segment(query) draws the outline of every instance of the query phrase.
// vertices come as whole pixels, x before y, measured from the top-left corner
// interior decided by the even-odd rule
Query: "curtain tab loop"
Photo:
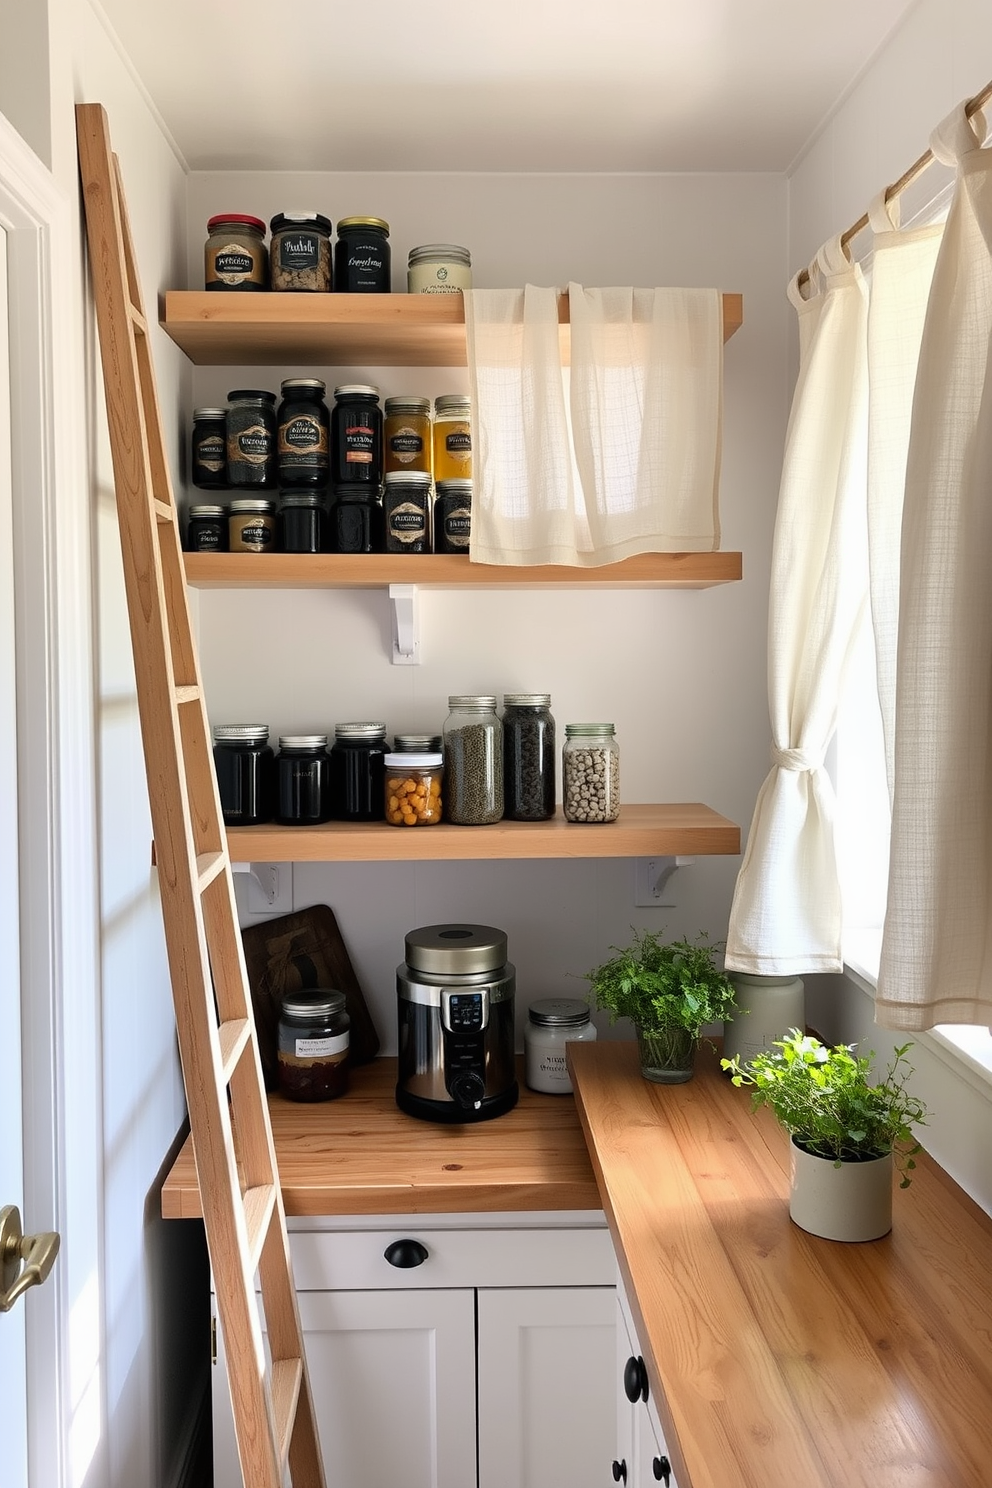
[[[873,197],[869,205],[867,214],[872,231],[875,235],[900,229],[901,223],[900,199],[898,195],[886,200],[887,187]]]
[[[953,111],[935,128],[930,137],[930,147],[937,160],[948,166],[956,166],[960,159],[983,147],[986,131],[986,121],[983,113],[979,110],[969,119],[966,112],[967,100],[959,103]]]
[[[770,752],[772,764],[782,769],[795,772],[812,772],[820,768],[823,763],[823,759],[800,749],[780,749],[773,745]]]

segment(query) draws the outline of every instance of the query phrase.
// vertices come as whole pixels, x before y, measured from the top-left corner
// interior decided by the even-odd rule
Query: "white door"
[[[607,1481],[616,1441],[615,1352],[615,1292],[613,1287],[569,1287],[555,1288],[485,1289],[478,1292],[479,1488],[600,1488]]]

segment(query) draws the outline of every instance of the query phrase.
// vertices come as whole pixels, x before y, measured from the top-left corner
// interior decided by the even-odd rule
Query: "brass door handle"
[[[60,1235],[54,1232],[46,1232],[28,1236],[23,1236],[19,1209],[15,1206],[4,1206],[0,1212],[0,1312],[8,1312],[19,1297],[32,1286],[42,1284],[50,1273],[60,1246]]]

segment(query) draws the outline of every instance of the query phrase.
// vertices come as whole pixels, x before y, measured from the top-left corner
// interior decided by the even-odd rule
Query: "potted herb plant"
[[[906,1057],[910,1043],[896,1048],[886,1072],[872,1082],[873,1053],[859,1054],[855,1045],[828,1046],[794,1028],[784,1038],[743,1065],[738,1057],[720,1061],[736,1085],[752,1087],[753,1107],[767,1105],[791,1137],[792,1179],[789,1216],[803,1229],[829,1240],[858,1241],[876,1239],[891,1230],[893,1167],[901,1173],[901,1187],[908,1187],[919,1146],[912,1129],[926,1120],[926,1105],[907,1088],[913,1070]]]
[[[643,1077],[659,1083],[683,1083],[692,1077],[697,1042],[703,1026],[728,1019],[733,1016],[734,988],[716,960],[721,948],[702,935],[694,942],[685,939],[664,941],[659,933],[641,931],[626,949],[611,947],[616,953],[610,960],[586,974],[597,1006],[610,1012],[612,1022],[625,1017],[635,1024]]]

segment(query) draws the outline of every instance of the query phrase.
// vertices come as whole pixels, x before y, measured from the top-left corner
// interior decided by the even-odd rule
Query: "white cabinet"
[[[578,1228],[497,1228],[490,1222],[475,1230],[460,1216],[460,1228],[391,1222],[393,1227],[339,1232],[310,1229],[290,1235],[308,1366],[328,1482],[360,1488],[555,1488],[601,1488],[611,1456],[617,1423],[612,1393],[616,1354],[615,1263],[608,1231],[601,1225]],[[215,1488],[242,1488],[220,1339],[213,1391]],[[396,1253],[397,1241],[414,1243]]]
[[[659,1482],[666,1488],[678,1488],[664,1436],[652,1397],[637,1338],[622,1289],[618,1288],[616,1324],[616,1393],[617,1449],[612,1472],[613,1480],[630,1488],[655,1488]]]

